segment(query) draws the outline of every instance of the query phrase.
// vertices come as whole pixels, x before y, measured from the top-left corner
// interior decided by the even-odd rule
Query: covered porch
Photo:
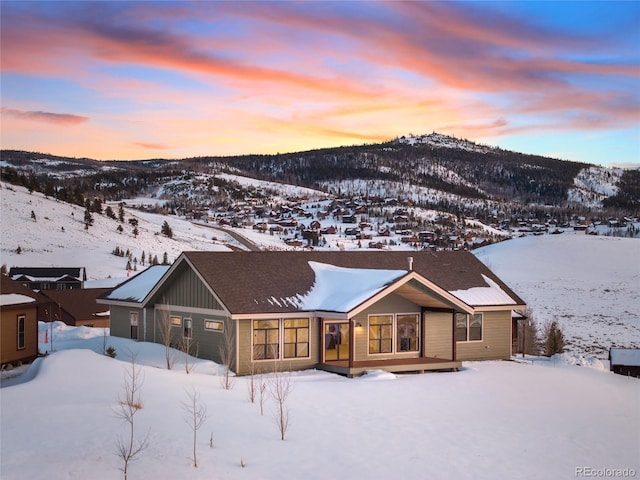
[[[317,365],[318,369],[351,377],[357,377],[369,370],[382,370],[394,373],[424,373],[428,371],[456,371],[462,366],[462,362],[430,357],[419,357],[415,358],[401,358],[381,360],[351,361],[346,360],[336,361],[328,361]]]

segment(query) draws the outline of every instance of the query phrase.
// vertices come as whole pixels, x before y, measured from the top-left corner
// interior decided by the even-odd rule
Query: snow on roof
[[[640,349],[614,348],[610,348],[610,361],[612,365],[640,366]]]
[[[488,277],[482,274],[483,279],[487,283],[487,287],[474,287],[464,290],[458,290],[450,291],[450,293],[469,305],[479,306],[498,305],[514,304],[516,303],[505,291],[501,289],[499,285]]]
[[[37,300],[29,296],[20,294],[11,293],[9,294],[0,294],[0,306],[5,306],[21,304],[34,302]]]
[[[333,265],[310,261],[309,265],[315,273],[315,283],[307,293],[289,300],[295,303],[303,310],[322,310],[340,312],[347,312],[377,293],[394,281],[407,274],[407,270],[387,270],[348,268],[333,266]]]
[[[125,301],[141,302],[149,293],[170,267],[171,266],[157,265],[148,268],[131,279],[113,290],[103,298],[105,299]]]

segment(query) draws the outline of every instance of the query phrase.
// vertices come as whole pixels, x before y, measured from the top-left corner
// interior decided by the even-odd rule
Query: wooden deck
[[[420,357],[418,358],[401,358],[381,360],[358,361],[354,361],[350,368],[348,361],[330,361],[319,364],[317,368],[323,370],[351,377],[359,376],[369,370],[380,370],[397,373],[404,372],[423,373],[427,371],[455,371],[462,367],[462,362],[430,357]]]

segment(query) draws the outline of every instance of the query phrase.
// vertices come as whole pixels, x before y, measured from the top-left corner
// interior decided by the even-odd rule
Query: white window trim
[[[224,321],[220,320],[216,320],[204,318],[204,331],[207,332],[212,332],[223,333],[225,328]],[[207,326],[207,322],[210,322],[221,325],[222,328],[219,329],[215,328],[208,328]]]
[[[456,337],[456,343],[482,343],[484,340],[484,313],[480,312],[476,314],[464,314],[466,317],[466,340],[457,340],[457,319],[456,322],[456,332],[454,333]],[[481,336],[480,340],[469,340],[469,332],[470,318],[475,315],[480,315],[481,321],[481,326],[480,330]],[[463,312],[458,312],[459,314]]]
[[[422,344],[422,330],[420,322],[421,318],[420,312],[397,312],[395,313],[383,313],[369,314],[367,317],[367,356],[374,357],[391,356],[389,355],[415,357],[420,355]],[[381,316],[392,316],[392,348],[391,352],[377,353],[370,353],[369,344],[370,346],[370,317],[379,317]],[[418,321],[418,349],[410,351],[399,351],[397,348],[397,316],[408,316],[410,315],[416,316]]]

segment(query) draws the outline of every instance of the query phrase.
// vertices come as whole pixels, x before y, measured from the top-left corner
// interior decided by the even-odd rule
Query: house
[[[107,306],[96,303],[96,298],[106,293],[112,289],[109,288],[93,288],[89,289],[55,290],[45,290],[41,292],[49,301],[49,303],[39,308],[38,319],[40,321],[47,322],[59,320],[68,325],[75,326],[80,326],[109,328],[109,310]]]
[[[41,295],[18,282],[13,281],[7,275],[0,275],[0,365],[18,365],[24,362],[30,362],[38,356],[38,324],[37,315],[38,307],[46,300]]]
[[[232,337],[231,369],[240,375],[273,368],[300,369],[317,368],[353,377],[373,368],[396,372],[459,369],[463,360],[509,359],[512,353],[512,310],[525,309],[525,304],[510,288],[469,252],[404,252],[271,251],[267,252],[185,252],[164,272],[147,270],[97,300],[110,306],[112,335],[159,342],[162,319],[170,319],[174,345],[187,338],[197,344],[199,356],[220,362],[222,345]]]
[[[617,374],[639,378],[640,378],[640,349],[624,348],[610,348],[609,352],[610,370],[611,371]]]
[[[83,288],[86,280],[86,272],[84,267],[12,267],[9,272],[9,276],[12,279],[21,283],[32,290],[71,289]]]

